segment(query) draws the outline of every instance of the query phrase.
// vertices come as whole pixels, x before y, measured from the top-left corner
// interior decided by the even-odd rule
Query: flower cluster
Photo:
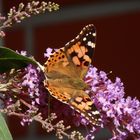
[[[21,118],[21,124],[24,125],[27,123],[30,124],[33,120],[37,121],[41,123],[44,129],[48,132],[56,130],[56,134],[60,140],[65,136],[69,138],[69,139],[84,140],[84,139],[89,140],[94,139],[96,136],[97,130],[100,130],[96,126],[92,127],[86,119],[82,117],[82,115],[69,107],[68,105],[64,104],[50,96],[47,90],[45,89],[43,81],[45,80],[44,74],[39,67],[29,64],[28,66],[22,69],[18,70],[13,69],[9,72],[0,74],[0,91],[2,94],[1,99],[3,102],[3,109],[1,109],[1,112],[5,112],[9,115],[15,115]],[[102,71],[98,71],[96,67],[90,66],[84,80],[89,86],[86,92],[87,92],[93,101],[97,109],[100,113],[101,118],[103,123],[103,127],[108,129],[112,134],[112,140],[125,139],[132,134],[136,138],[140,138],[140,103],[138,99],[129,97],[125,97],[124,87],[122,82],[121,82],[120,78],[116,78],[115,82],[111,81],[106,73]],[[73,125],[78,126],[82,125],[90,128],[90,132],[84,138],[79,132],[75,131],[70,134],[65,133],[70,127],[66,125]],[[45,57],[49,57],[52,53],[52,49],[47,49],[44,55]],[[51,123],[54,120],[58,122],[55,125]],[[22,52],[23,56],[27,53]],[[55,115],[51,114],[55,112]]]
[[[130,96],[126,97],[125,96],[124,87],[122,82],[121,82],[120,78],[116,78],[115,82],[113,82],[109,79],[108,78],[106,73],[102,71],[98,72],[97,68],[90,66],[89,70],[85,78],[85,82],[89,84],[91,88],[89,90],[90,95],[99,111],[103,120],[104,126],[109,128],[112,132],[113,137],[112,140],[115,139],[124,139],[128,137],[131,133],[138,137],[140,136],[140,104],[139,100],[135,98],[133,100]]]
[[[78,131],[70,133],[69,135],[63,132],[70,128],[70,126],[66,125],[71,124],[73,125],[77,122],[79,121],[75,111],[70,108],[69,106],[64,104],[49,96],[48,92],[45,88],[43,83],[44,79],[45,78],[43,73],[40,68],[34,65],[30,64],[28,66],[22,69],[17,70],[13,69],[9,72],[4,73],[0,74],[0,89],[1,95],[2,93],[1,99],[3,102],[3,107],[0,111],[5,113],[8,115],[14,115],[21,118],[21,125],[31,124],[29,123],[33,121],[33,120],[37,121],[41,123],[43,128],[47,130],[47,132],[53,131],[56,130],[56,134],[58,138],[62,138],[64,134],[65,135],[70,138],[77,137],[83,138],[82,137],[82,136]],[[55,125],[50,122],[50,119],[58,121]],[[19,53],[25,56],[27,54],[24,50]],[[55,118],[51,115],[54,111],[56,117]],[[60,108],[61,112],[57,109]],[[46,119],[48,117],[49,121]],[[50,125],[51,127],[53,129],[50,129]],[[67,126],[66,128],[64,124]],[[19,54],[18,50],[17,53]]]
[[[90,87],[87,91],[94,103],[100,113],[103,123],[104,127],[108,128],[112,133],[112,140],[115,139],[124,139],[128,137],[131,134],[135,135],[135,137],[139,137],[140,135],[140,103],[138,99],[134,98],[132,99],[130,96],[126,97],[125,96],[124,88],[123,83],[122,83],[120,78],[116,77],[116,78],[115,82],[113,82],[109,79],[107,74],[103,71],[98,71],[96,67],[90,66],[88,71],[84,79],[84,80]],[[83,117],[77,114],[78,118],[76,122],[78,125],[82,124],[87,125],[88,123]],[[45,52],[44,56],[47,57],[52,54],[53,50],[49,48]],[[95,130],[94,126],[91,131],[92,135],[88,134],[88,139],[92,137],[93,137]]]
[[[26,4],[28,5],[26,6],[22,3],[21,2],[16,10],[16,7],[11,8],[8,14],[8,17],[7,18],[0,15],[0,36],[1,38],[5,36],[4,30],[3,32],[2,30],[7,27],[11,27],[13,24],[14,23],[20,23],[23,19],[33,16],[31,15],[36,15],[42,13],[44,13],[47,9],[50,12],[54,10],[55,11],[59,9],[59,5],[54,3],[55,2],[47,2],[49,3],[42,1],[43,2],[36,1],[32,1]]]

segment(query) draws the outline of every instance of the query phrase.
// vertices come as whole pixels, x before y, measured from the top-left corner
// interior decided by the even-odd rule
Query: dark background
[[[117,77],[121,78],[124,84],[125,88],[126,96],[130,96],[139,98],[140,62],[140,1],[130,0],[118,0],[114,1],[108,0],[109,1],[99,0],[53,0],[53,2],[57,2],[60,6],[60,10],[56,12],[42,14],[25,20],[21,24],[17,24],[11,29],[6,30],[6,36],[3,42],[5,46],[15,50],[27,50],[31,54],[35,56],[35,58],[43,64],[45,60],[43,56],[45,51],[47,47],[56,48],[62,47],[69,41],[75,37],[85,25],[92,23],[94,24],[97,30],[97,34],[96,51],[94,57],[94,66],[108,73],[112,71],[113,73],[109,75],[113,81]],[[20,127],[19,122],[13,118],[9,118],[9,123],[10,129],[15,140],[30,139],[38,139],[43,140],[43,137],[40,137],[40,134],[44,136],[44,140],[46,135],[46,134],[41,131],[40,127],[33,125],[28,130],[28,127]],[[0,6],[3,13],[7,13],[11,6],[17,6],[21,2],[26,3],[30,1],[24,0],[1,0]]]

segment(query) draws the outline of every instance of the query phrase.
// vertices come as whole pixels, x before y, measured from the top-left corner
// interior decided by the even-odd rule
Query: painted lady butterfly
[[[83,79],[88,70],[89,64],[91,64],[95,46],[96,37],[96,33],[94,25],[90,24],[83,28],[83,29],[77,37],[66,44],[65,47],[59,49],[52,54],[44,65],[44,71],[47,78],[44,83],[45,86],[48,90],[52,96],[64,103],[68,104],[73,108],[79,112],[88,120],[94,125],[99,125],[99,121],[100,115],[89,96],[85,91],[88,87],[86,83],[85,83]]]

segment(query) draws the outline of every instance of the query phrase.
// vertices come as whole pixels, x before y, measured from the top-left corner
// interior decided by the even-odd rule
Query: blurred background
[[[69,41],[75,37],[85,25],[92,23],[94,24],[97,30],[97,34],[96,51],[94,55],[94,61],[93,65],[99,69],[104,71],[108,73],[111,71],[114,73],[108,75],[114,80],[116,76],[121,78],[124,84],[125,88],[126,96],[130,96],[139,98],[140,90],[139,91],[140,69],[140,0],[101,0],[52,0],[60,5],[60,10],[52,13],[47,12],[43,14],[26,19],[20,24],[16,24],[13,28],[6,30],[6,38],[0,43],[5,46],[14,50],[27,50],[29,54],[35,56],[36,60],[40,61],[42,64],[46,61],[43,56],[45,51],[48,47],[54,48],[58,48],[62,47]],[[13,117],[8,118],[8,122],[11,132],[13,136],[14,140],[29,140],[33,139],[36,140],[55,139],[57,138],[52,138],[43,131],[40,126],[35,123],[29,127],[21,127],[18,120]],[[4,15],[8,12],[11,7],[16,6],[21,2],[26,3],[30,1],[24,0],[0,0],[0,10]],[[104,140],[106,138],[99,138]]]

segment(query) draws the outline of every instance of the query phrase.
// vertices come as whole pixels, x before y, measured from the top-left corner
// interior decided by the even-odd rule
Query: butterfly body
[[[84,90],[88,87],[86,83],[80,79],[73,78],[63,77],[62,78],[52,79],[48,79],[49,86],[54,86],[60,88],[64,87],[65,88],[69,88],[74,89],[77,90],[75,89],[80,90]]]
[[[88,87],[88,86],[84,81],[84,76],[86,75],[88,68],[92,61],[92,56],[94,51],[95,45],[95,40],[96,34],[94,25],[90,24],[83,28],[83,29],[77,37],[73,40],[66,44],[63,48],[59,49],[52,54],[44,65],[44,72],[47,78],[44,82],[45,87],[47,88],[51,95],[62,102],[67,104],[79,112],[84,116],[93,124],[97,124],[98,119],[97,119],[99,116],[99,112],[90,112],[93,107],[95,107],[92,100],[90,99],[89,95],[85,92]]]
[[[54,89],[57,93],[56,94],[52,93],[52,97],[53,96],[59,100],[63,101],[65,100],[62,100],[62,96],[66,96],[66,99],[69,103],[69,100],[77,96],[77,97],[80,96],[82,97],[84,93],[82,92],[88,87],[87,85],[84,81],[84,80],[80,78],[79,74],[80,74],[81,69],[80,67],[78,68],[71,62],[67,62],[68,60],[64,58],[66,57],[65,53],[63,51],[60,53],[64,53],[63,56],[65,56],[62,60],[59,60],[59,62],[52,64],[54,63],[51,63],[49,68],[45,70],[49,72],[46,73],[47,81],[47,87],[49,87],[49,91],[51,88],[54,93]],[[59,95],[61,96],[59,99],[58,97]],[[86,96],[88,96],[87,93]],[[56,51],[55,53],[57,54]],[[48,61],[47,64],[48,66]],[[58,51],[60,51],[59,49]],[[64,61],[65,60],[67,61]],[[67,92],[64,92],[65,91]]]

